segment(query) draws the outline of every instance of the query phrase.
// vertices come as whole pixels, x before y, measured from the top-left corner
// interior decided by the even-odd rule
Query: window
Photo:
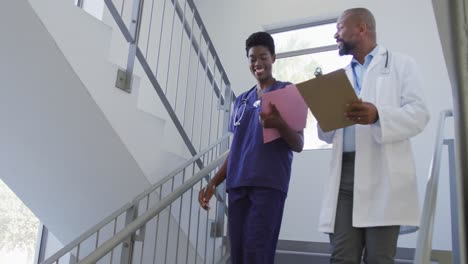
[[[0,263],[31,264],[34,260],[40,224],[38,219],[8,187],[1,179],[0,181]]]
[[[289,81],[295,83],[299,83],[315,77],[314,73],[317,67],[321,67],[323,74],[345,67],[351,60],[351,56],[339,56],[335,39],[333,37],[336,31],[336,25],[335,20],[329,20],[320,22],[269,30],[268,31],[275,40],[277,58],[273,72],[273,74],[278,80]],[[309,110],[307,122],[307,126],[304,132],[304,136],[305,142],[304,149],[323,149],[330,148],[330,145],[318,139],[316,128],[316,121]]]

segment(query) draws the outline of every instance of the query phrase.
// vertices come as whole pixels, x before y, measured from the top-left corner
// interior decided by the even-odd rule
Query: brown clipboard
[[[359,100],[347,76],[344,69],[340,69],[335,71],[298,84],[296,85],[304,100],[319,124],[321,129],[325,132],[341,128],[355,124],[353,121],[347,120],[344,114],[346,110],[346,105],[354,101]]]

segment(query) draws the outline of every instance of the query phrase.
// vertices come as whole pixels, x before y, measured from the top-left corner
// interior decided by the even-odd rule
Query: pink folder
[[[270,102],[275,105],[285,122],[295,131],[302,131],[306,126],[308,108],[303,98],[295,85],[291,84],[282,89],[277,90],[265,93],[262,96],[262,112],[269,113],[270,111]],[[263,135],[264,143],[267,143],[280,137],[279,133],[276,129],[268,128],[263,128]]]

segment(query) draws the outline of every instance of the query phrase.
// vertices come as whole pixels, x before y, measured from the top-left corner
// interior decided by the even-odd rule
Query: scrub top
[[[273,188],[287,193],[289,185],[293,154],[288,145],[281,137],[264,145],[263,140],[263,128],[260,123],[259,115],[262,110],[261,102],[257,102],[256,86],[237,97],[235,101],[230,123],[230,131],[234,134],[229,156],[227,172],[227,191],[233,188],[251,186]],[[291,83],[277,81],[271,86],[265,89],[265,93],[284,88]]]

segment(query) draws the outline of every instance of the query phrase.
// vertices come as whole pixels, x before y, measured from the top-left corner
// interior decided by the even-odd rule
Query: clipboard
[[[268,113],[271,111],[269,103],[274,104],[284,120],[294,131],[301,131],[306,127],[307,115],[308,111],[307,106],[297,88],[295,85],[291,84],[283,88],[262,94],[262,112]],[[270,128],[263,128],[263,135],[264,143],[270,142],[280,137],[279,133],[276,129]]]
[[[344,114],[346,110],[346,105],[354,101],[359,100],[343,68],[335,71],[295,85],[298,86],[297,87],[304,100],[319,124],[321,129],[326,132],[356,124],[353,121],[347,120]]]

